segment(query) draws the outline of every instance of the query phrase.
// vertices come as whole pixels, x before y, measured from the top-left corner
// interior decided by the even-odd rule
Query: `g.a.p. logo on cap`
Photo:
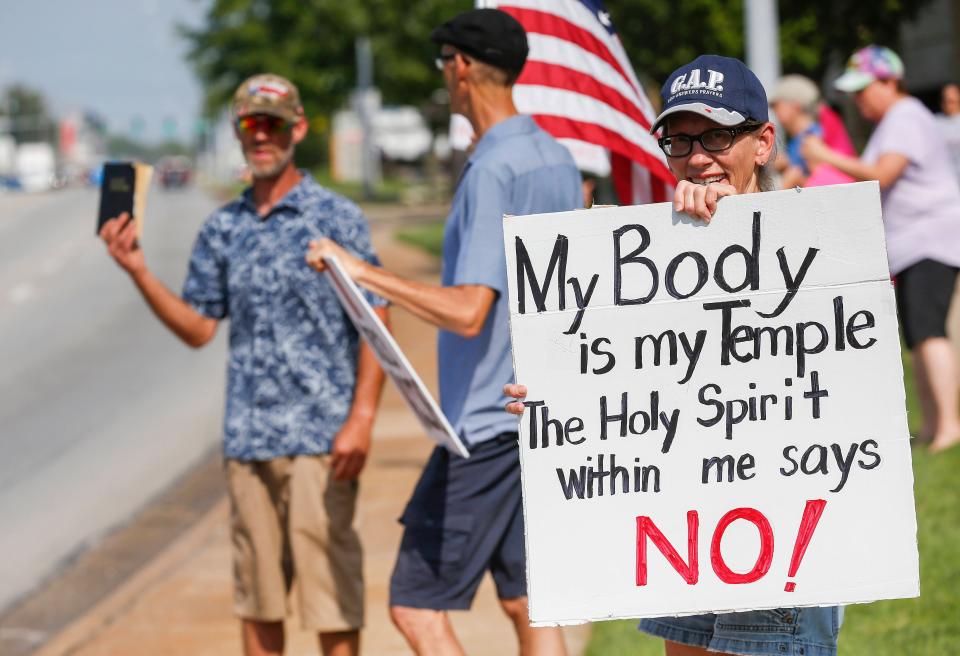
[[[676,94],[682,91],[687,91],[702,90],[717,93],[723,93],[723,88],[724,74],[713,70],[707,69],[707,81],[702,81],[701,69],[695,68],[688,73],[683,73],[674,78],[670,88],[670,94]]]
[[[661,96],[664,102],[663,109],[651,128],[653,133],[660,127],[667,116],[682,111],[708,116],[711,120],[726,126],[735,125],[749,119],[761,122],[767,121],[769,110],[766,95],[762,85],[756,75],[737,59],[715,55],[702,55],[694,60],[678,68],[669,76],[661,89]]]

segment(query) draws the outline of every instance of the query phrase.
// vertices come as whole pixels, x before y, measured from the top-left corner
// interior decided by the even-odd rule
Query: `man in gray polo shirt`
[[[307,259],[319,270],[323,270],[322,256],[335,254],[358,284],[441,328],[438,344],[441,408],[470,450],[471,458],[464,460],[439,447],[433,452],[402,518],[405,531],[391,585],[391,617],[415,651],[450,654],[463,653],[447,616],[447,610],[468,609],[484,572],[492,572],[503,608],[515,625],[522,654],[564,654],[559,628],[530,628],[527,610],[523,521],[516,420],[502,411],[509,399],[501,391],[513,378],[508,326],[507,281],[502,216],[571,210],[582,206],[580,175],[569,153],[528,117],[518,115],[510,94],[528,53],[526,36],[518,21],[498,10],[480,9],[461,14],[436,29],[430,38],[442,48],[437,62],[451,97],[451,109],[468,117],[479,139],[458,184],[444,235],[442,287],[405,280],[346,253],[329,239],[315,243]]]

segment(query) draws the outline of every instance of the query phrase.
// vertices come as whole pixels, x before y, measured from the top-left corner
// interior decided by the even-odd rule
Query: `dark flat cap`
[[[430,36],[431,40],[439,45],[448,44],[481,61],[512,73],[518,73],[522,70],[529,50],[525,31],[519,22],[508,14],[496,9],[475,9],[460,14],[433,30]]]

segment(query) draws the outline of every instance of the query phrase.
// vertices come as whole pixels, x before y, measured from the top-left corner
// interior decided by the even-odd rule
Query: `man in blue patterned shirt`
[[[479,138],[461,176],[446,224],[443,248],[443,286],[424,285],[404,279],[350,255],[330,239],[319,240],[307,258],[321,271],[323,255],[335,253],[356,282],[439,327],[438,352],[441,408],[471,452],[467,460],[438,447],[431,456],[402,518],[405,529],[391,583],[391,617],[414,650],[421,654],[464,654],[449,620],[448,611],[469,609],[484,573],[491,572],[502,607],[515,627],[522,656],[562,656],[566,649],[557,627],[531,628],[528,615],[517,420],[502,411],[508,400],[502,388],[513,380],[508,321],[506,264],[502,216],[564,211],[582,207],[581,178],[569,152],[526,116],[519,116],[512,100],[512,86],[525,62],[528,49],[524,28],[508,14],[494,9],[477,9],[460,14],[433,31],[431,38],[441,49],[437,63],[450,95],[451,110],[467,116]]]
[[[307,124],[295,85],[275,75],[257,75],[241,84],[234,97],[236,132],[253,178],[252,187],[207,218],[196,240],[181,299],[151,274],[137,245],[134,224],[123,215],[104,225],[101,235],[114,259],[129,275],[157,317],[189,346],[200,347],[211,340],[221,319],[230,317],[230,340],[224,437],[225,466],[231,502],[236,614],[240,617],[246,654],[282,654],[284,639],[283,627],[291,581],[296,574],[303,627],[318,633],[322,652],[331,656],[359,654],[359,630],[363,621],[362,553],[353,520],[359,475],[370,447],[372,421],[384,378],[371,349],[362,343],[325,278],[318,278],[302,258],[311,239],[333,238],[361,260],[377,265],[365,219],[353,203],[325,189],[293,165],[294,148],[306,136]],[[386,321],[385,301],[368,293],[380,318]]]

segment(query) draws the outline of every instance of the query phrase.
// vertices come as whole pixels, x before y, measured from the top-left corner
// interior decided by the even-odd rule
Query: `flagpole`
[[[778,14],[775,0],[745,0],[744,5],[746,57],[747,66],[757,75],[769,95],[781,75]]]

